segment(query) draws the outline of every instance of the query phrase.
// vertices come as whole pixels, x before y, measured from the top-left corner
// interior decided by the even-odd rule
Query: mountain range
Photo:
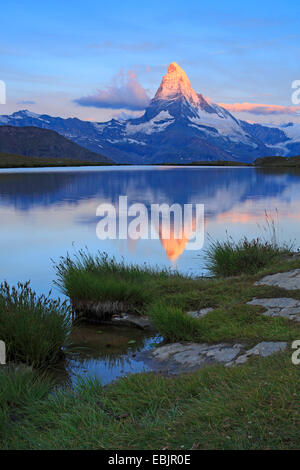
[[[113,119],[107,122],[99,122],[83,121],[76,118],[63,118],[37,114],[25,110],[16,112],[11,115],[0,115],[0,126],[13,126],[17,127],[32,126],[53,130],[84,148],[107,157],[118,163],[148,164],[146,163],[181,163],[205,160],[206,161],[225,160],[247,162],[251,162],[260,157],[281,155],[290,156],[300,154],[300,124],[290,123],[279,126],[252,124],[236,118],[227,110],[194,91],[184,70],[174,62],[169,65],[167,74],[163,78],[160,86],[143,115],[139,118],[124,120]]]

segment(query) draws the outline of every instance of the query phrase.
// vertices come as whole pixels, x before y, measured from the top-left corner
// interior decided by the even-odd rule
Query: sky
[[[217,103],[225,104],[238,118],[256,122],[300,122],[300,102],[297,108],[292,101],[292,82],[300,79],[300,30],[299,26],[300,4],[299,0],[243,0],[215,0],[211,2],[197,0],[129,1],[71,0],[44,2],[33,0],[11,0],[1,5],[0,51],[0,79],[6,83],[7,97],[6,104],[0,104],[0,114],[9,114],[21,109],[28,109],[33,112],[65,117],[76,117],[87,120],[104,121],[114,118],[138,116],[155,93],[170,62],[177,62],[186,72],[195,91]]]

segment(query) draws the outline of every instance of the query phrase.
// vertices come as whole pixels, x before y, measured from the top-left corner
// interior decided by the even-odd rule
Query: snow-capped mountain
[[[95,123],[74,118],[65,119],[35,114],[28,111],[20,111],[9,116],[0,116],[0,125],[27,126],[35,126],[54,130],[80,145],[110,158],[119,163],[141,163],[180,162],[227,160],[250,162],[260,157],[275,155],[287,156],[300,154],[300,125],[292,123],[279,127],[248,123],[237,119],[225,109],[213,103],[194,91],[186,74],[180,66],[174,62],[169,65],[167,74],[163,78],[160,86],[142,117],[125,121],[112,120],[104,123]]]

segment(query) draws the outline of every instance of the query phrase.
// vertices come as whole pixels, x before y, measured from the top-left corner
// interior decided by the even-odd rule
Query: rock
[[[191,311],[187,312],[187,316],[188,315],[192,317],[197,319],[203,317],[209,313],[210,312],[214,310],[214,308],[204,308],[197,311]]]
[[[277,286],[289,290],[296,290],[300,289],[300,269],[296,269],[291,271],[290,271],[267,276],[254,284],[257,285],[264,285]]]
[[[245,354],[239,356],[236,360],[225,365],[230,366],[237,364],[243,364],[252,356],[257,356],[266,357],[278,352],[284,351],[287,346],[287,342],[261,342],[252,348],[248,350]]]
[[[246,351],[243,345],[238,343],[233,345],[222,343],[211,345],[204,343],[173,343],[158,347],[154,350],[141,353],[139,357],[144,361],[149,363],[154,370],[164,371],[168,373],[177,374],[192,371],[208,365],[219,363],[226,367],[245,363],[252,356],[266,357],[272,354],[285,350],[287,346],[287,342],[261,342],[254,347]]]
[[[148,317],[143,316],[124,313],[123,313],[119,315],[113,315],[110,321],[104,323],[108,323],[112,325],[119,326],[135,327],[140,329],[155,330],[154,326]]]
[[[193,370],[207,364],[218,363],[227,363],[237,357],[242,348],[242,344],[229,345],[231,344],[222,343],[214,345],[210,345],[205,343],[174,343],[159,347],[154,350],[149,352],[150,356],[154,361],[159,363],[160,367],[176,373],[180,372]]]
[[[278,316],[290,319],[291,320],[300,321],[300,301],[295,299],[289,298],[273,298],[261,299],[255,298],[246,304],[252,305],[256,305],[264,307],[267,310],[261,314],[272,317]]]
[[[287,342],[261,342],[245,353],[249,356],[254,355],[258,355],[264,357],[266,357],[277,352],[280,352],[285,350],[287,346]]]

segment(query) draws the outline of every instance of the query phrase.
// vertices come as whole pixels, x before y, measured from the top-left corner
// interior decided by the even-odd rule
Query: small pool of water
[[[151,366],[145,364],[140,353],[156,347],[163,342],[163,338],[159,335],[135,328],[117,327],[98,324],[100,325],[83,325],[75,327],[70,337],[71,346],[68,348],[65,360],[56,367],[54,371],[55,380],[60,384],[64,386],[72,386],[76,384],[78,377],[87,378],[89,377],[96,378],[104,385],[109,383],[119,378],[134,373],[152,371]]]

